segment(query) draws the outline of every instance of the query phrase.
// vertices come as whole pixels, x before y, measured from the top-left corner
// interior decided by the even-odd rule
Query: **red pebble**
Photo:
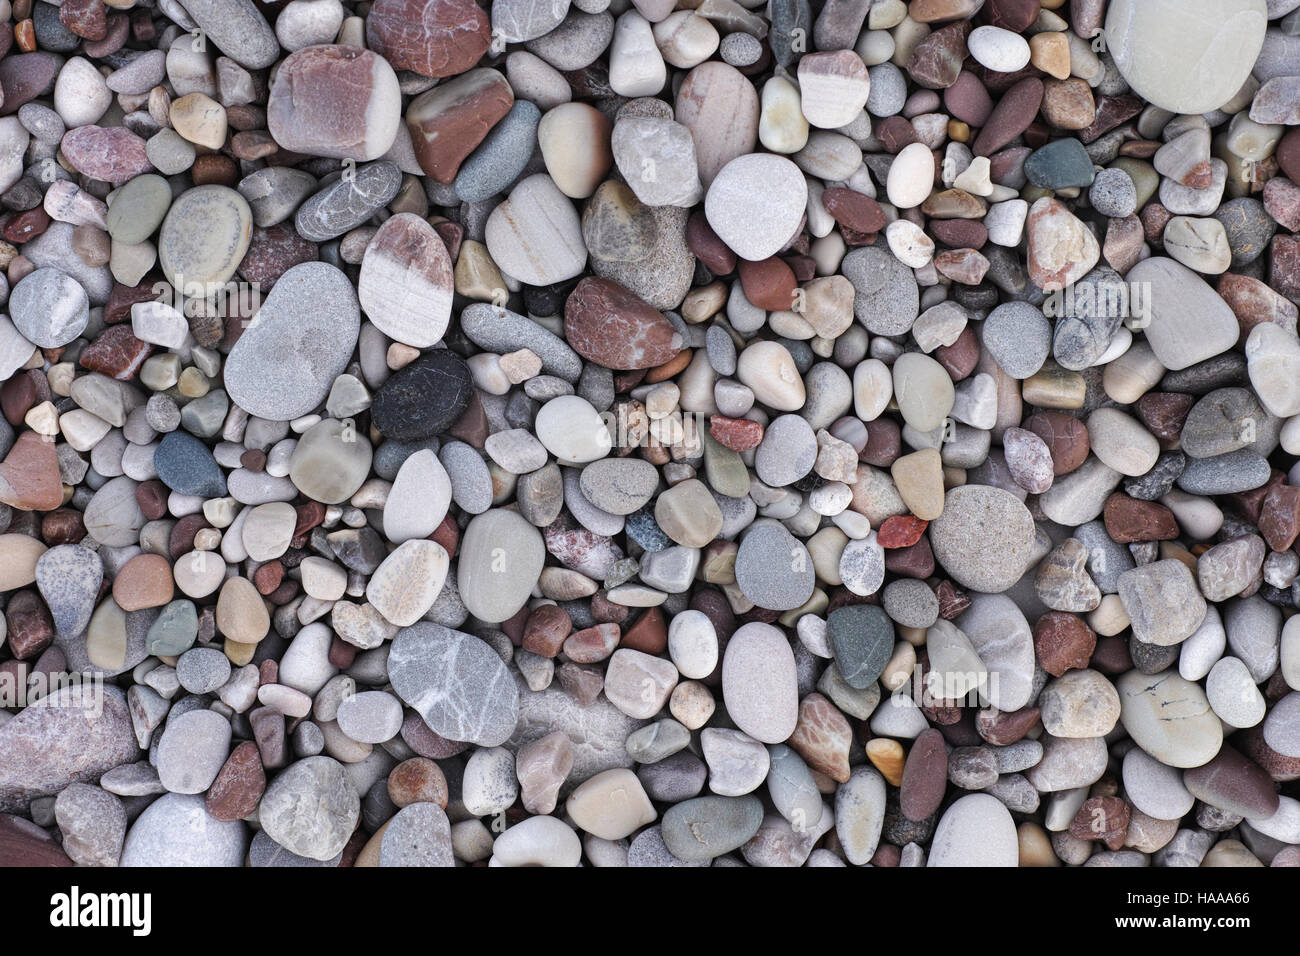
[[[722,445],[736,452],[743,452],[757,447],[763,439],[764,429],[760,423],[747,419],[737,419],[713,414],[710,420],[710,435]]]
[[[877,533],[878,542],[882,548],[891,549],[905,548],[916,544],[928,527],[928,522],[912,515],[890,516],[881,525]]]

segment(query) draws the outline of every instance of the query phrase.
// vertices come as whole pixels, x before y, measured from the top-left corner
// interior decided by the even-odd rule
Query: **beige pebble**
[[[895,647],[882,673],[880,680],[886,690],[893,691],[906,684],[914,671],[917,659],[915,649],[912,644],[901,640]]]
[[[243,644],[257,644],[266,636],[270,627],[270,618],[263,599],[249,579],[238,577],[231,577],[222,585],[216,608],[216,624],[219,632],[231,640]]]
[[[672,717],[692,731],[703,727],[712,716],[716,708],[716,703],[712,693],[706,685],[697,681],[683,681],[675,687],[669,699],[669,710]]]
[[[0,562],[0,592],[7,592],[28,586],[35,581],[35,570],[37,562],[47,549],[44,543],[38,539],[25,534],[8,533],[0,535],[0,554],[4,555],[4,560]]]
[[[1020,867],[1053,867],[1062,865],[1052,849],[1050,838],[1040,825],[1031,821],[1026,821],[1017,828],[1019,863]]]
[[[220,149],[225,143],[227,131],[227,115],[224,107],[201,92],[193,92],[171,102],[169,113],[172,128],[189,142],[212,149]]]
[[[776,342],[760,341],[750,345],[740,354],[737,365],[737,376],[741,382],[750,388],[759,402],[779,411],[796,411],[804,405],[806,398],[805,386],[792,357],[785,347]]]
[[[612,163],[612,154],[610,146],[611,125],[609,119],[597,109],[584,103],[571,102],[554,107],[542,117],[537,130],[538,142],[547,171],[561,192],[570,198],[583,199],[590,197],[604,178]]]
[[[1130,626],[1130,620],[1117,593],[1103,596],[1101,601],[1097,608],[1087,614],[1087,624],[1100,636],[1113,636],[1120,633]]]
[[[619,840],[629,836],[639,828],[654,821],[657,814],[636,774],[625,768],[615,768],[598,773],[575,788],[566,801],[565,811],[576,826],[602,839]]]
[[[499,362],[501,370],[511,384],[519,384],[538,375],[542,368],[542,360],[529,349],[521,349],[501,356]]]

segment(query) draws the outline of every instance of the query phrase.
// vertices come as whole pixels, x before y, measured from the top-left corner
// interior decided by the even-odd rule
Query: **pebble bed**
[[[1300,337],[1300,0],[277,0],[0,0],[0,640],[0,863],[120,866],[1300,866]]]

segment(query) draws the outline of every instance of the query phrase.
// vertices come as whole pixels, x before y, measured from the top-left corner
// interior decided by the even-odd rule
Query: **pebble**
[[[1168,671],[1149,676],[1131,670],[1116,681],[1121,703],[1121,721],[1126,731],[1147,754],[1169,767],[1198,767],[1212,759],[1222,745],[1222,729],[1201,688]]]
[[[792,161],[776,155],[750,154],[735,158],[720,169],[709,185],[705,198],[705,213],[709,224],[720,239],[740,258],[752,261],[764,260],[781,250],[795,233],[807,201],[807,186],[802,174]]]
[[[523,282],[542,286],[564,281],[578,275],[586,264],[587,250],[583,241],[578,218],[570,202],[549,176],[538,174],[524,179],[515,186],[505,201],[496,207],[488,217],[485,229],[486,245],[494,261],[507,274]]]
[[[231,736],[230,724],[224,717],[211,710],[194,710],[168,719],[159,743],[157,761],[158,774],[163,786],[173,793],[197,794],[205,792],[215,779],[228,755]]]
[[[205,808],[203,798],[196,794],[167,793],[148,805],[135,820],[126,835],[118,865],[122,867],[156,866],[161,867],[195,866],[210,867],[236,867],[242,865],[247,845],[247,830],[241,821],[220,822],[210,815]]]
[[[401,213],[387,220],[366,247],[358,280],[357,295],[361,308],[380,331],[391,338],[416,348],[428,348],[440,340],[449,323],[453,290],[452,264],[442,240],[426,222],[409,213]]]
[[[268,787],[259,806],[259,817],[263,830],[280,845],[299,856],[322,861],[331,859],[343,849],[360,817],[360,800],[348,779],[344,766],[330,756],[313,756],[293,763],[280,773]]]
[[[435,732],[449,740],[465,740],[489,747],[500,746],[514,732],[519,708],[518,692],[503,663],[491,648],[478,639],[431,622],[420,622],[399,632],[392,642],[387,664],[389,678],[397,695],[418,712]]]
[[[999,800],[986,794],[969,794],[951,804],[939,820],[926,862],[929,867],[953,866],[1010,867],[1019,865],[1019,848],[1015,824],[1008,810]]]
[[[770,625],[755,622],[744,625],[733,634],[727,644],[722,667],[722,691],[728,712],[739,728],[750,736],[764,743],[782,743],[793,733],[798,716],[798,705],[795,662],[790,646],[780,631]]]
[[[81,334],[89,321],[89,303],[85,290],[69,275],[55,268],[39,268],[29,274],[14,286],[9,299],[10,316],[18,332],[31,343],[42,348],[56,348],[66,345]]]
[[[931,525],[931,542],[936,558],[961,585],[992,594],[1005,591],[1020,578],[1030,557],[1034,534],[1033,518],[1015,496],[1003,490],[987,486],[966,486],[948,491],[943,512]]]
[[[1174,113],[1200,113],[1218,109],[1234,97],[1249,75],[1263,45],[1266,23],[1263,9],[1249,0],[1218,4],[1197,0],[1191,7],[1163,1],[1149,4],[1125,0],[1109,6],[1105,23],[1107,49],[1111,51],[1117,69],[1136,93],[1156,106]],[[1214,69],[1205,65],[1213,59]]]
[[[224,370],[225,387],[232,400],[251,415],[271,421],[289,421],[311,412],[323,402],[332,383],[343,370],[357,340],[360,318],[355,294],[343,273],[324,263],[304,263],[288,269],[277,282],[250,325],[232,349]],[[274,356],[292,353],[300,359],[288,370]]]

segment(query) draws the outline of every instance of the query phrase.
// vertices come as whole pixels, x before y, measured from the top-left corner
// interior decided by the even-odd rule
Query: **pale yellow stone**
[[[726,303],[728,288],[726,284],[720,281],[716,281],[705,286],[693,289],[684,297],[680,310],[682,317],[689,323],[696,324],[707,321],[719,312]]]
[[[193,399],[202,397],[207,394],[211,387],[210,381],[193,365],[182,370],[177,382],[177,388],[184,397]]]
[[[873,738],[867,742],[865,749],[869,759],[885,778],[890,785],[897,786],[901,785],[905,757],[903,747],[898,741],[888,738]]]
[[[915,669],[917,658],[914,646],[906,641],[900,641],[896,645],[881,675],[880,682],[887,691],[893,691],[906,684]]]
[[[891,467],[891,474],[899,494],[910,513],[923,520],[929,521],[941,516],[944,504],[944,485],[941,455],[937,449],[925,449],[897,458]]]
[[[1049,359],[1038,372],[1023,382],[1022,395],[1025,402],[1041,408],[1058,409],[1073,409],[1083,407],[1086,395],[1086,381],[1079,373],[1064,369]]]
[[[1030,61],[1033,66],[1057,79],[1064,80],[1070,76],[1071,70],[1070,45],[1067,36],[1061,32],[1043,32],[1030,37],[1029,42],[1031,54]]]
[[[565,810],[576,826],[600,839],[617,840],[626,838],[641,827],[654,821],[657,814],[638,777],[628,768],[615,768],[598,773],[575,788],[566,801]]]
[[[1240,841],[1233,839],[1225,839],[1215,844],[1206,855],[1201,864],[1202,868],[1223,867],[1264,867],[1264,863],[1258,858]]]
[[[111,597],[105,599],[95,610],[87,627],[85,646],[87,656],[91,664],[109,671],[118,671],[125,665],[127,650],[126,613]]]
[[[503,306],[508,296],[505,281],[484,244],[472,240],[463,240],[454,272],[455,291],[462,296],[479,301],[496,302]]]
[[[1087,624],[1100,636],[1114,636],[1129,627],[1131,622],[1122,602],[1117,594],[1106,594],[1097,608],[1090,612],[1087,617]]]
[[[24,419],[26,425],[38,434],[45,436],[53,436],[59,433],[59,417],[55,405],[50,401],[46,401],[35,406],[28,411]]]
[[[394,342],[389,347],[386,354],[386,363],[391,370],[396,371],[408,365],[421,355],[419,350],[402,343]]]
[[[716,707],[715,699],[707,686],[697,681],[683,681],[675,687],[669,699],[669,711],[671,716],[690,730],[696,730],[704,726],[712,716]]]
[[[227,131],[227,118],[225,108],[201,92],[193,92],[171,102],[169,114],[172,127],[187,141],[211,149],[220,149],[225,143]]]
[[[1024,867],[1054,867],[1062,865],[1052,848],[1049,836],[1037,823],[1026,821],[1017,828],[1017,836],[1019,851],[1019,866]]]
[[[7,592],[28,586],[35,581],[35,568],[37,562],[47,549],[44,543],[38,539],[25,534],[9,533],[0,535],[0,555],[5,556],[0,562],[0,592]]]
[[[265,637],[270,627],[270,618],[263,598],[248,578],[233,577],[226,580],[221,588],[216,607],[216,623],[218,631],[231,640],[241,643],[255,645]]]

